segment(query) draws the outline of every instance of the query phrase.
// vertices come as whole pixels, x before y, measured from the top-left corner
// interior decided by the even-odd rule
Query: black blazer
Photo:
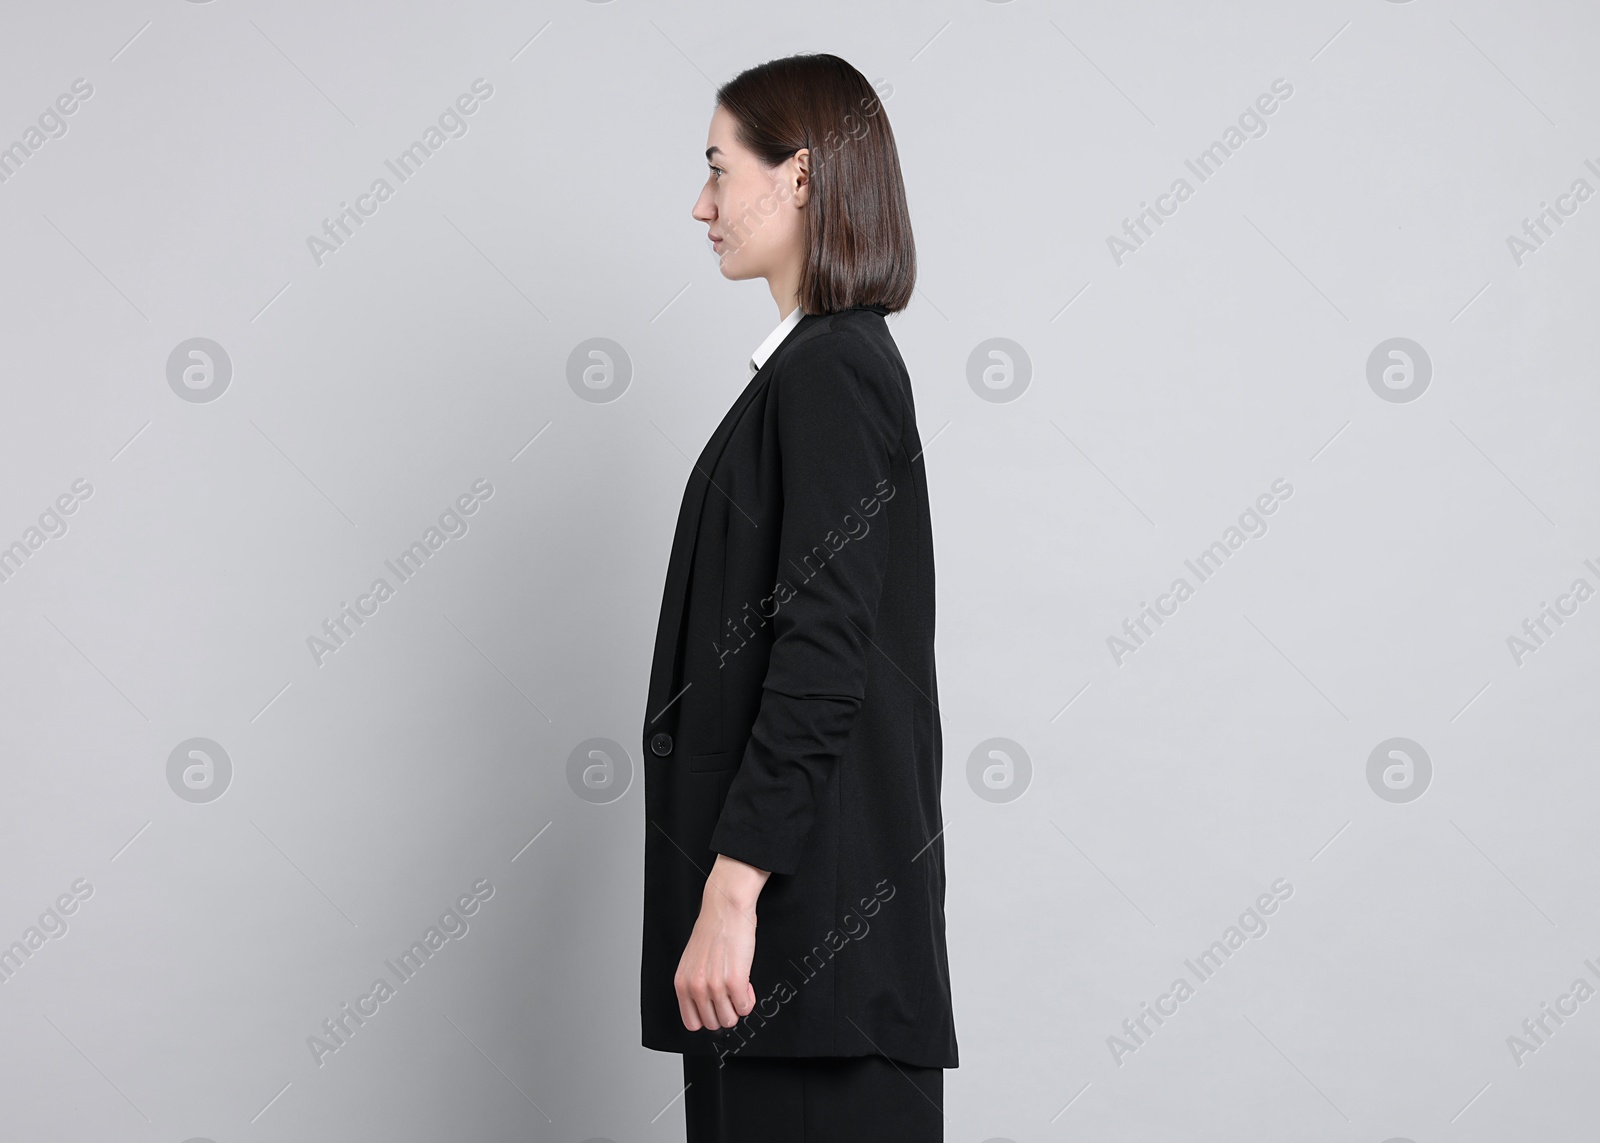
[[[687,482],[668,565],[643,729],[646,818],[641,996],[642,1044],[661,1051],[749,1056],[886,1056],[912,1065],[958,1066],[945,938],[941,731],[934,660],[934,562],[927,490],[909,376],[879,306],[858,306],[835,314],[803,316],[746,386],[709,440]],[[687,1031],[682,1023],[672,979],[700,908],[706,876],[719,852],[772,872],[758,900],[756,949],[750,977],[758,1004],[734,1029]]]

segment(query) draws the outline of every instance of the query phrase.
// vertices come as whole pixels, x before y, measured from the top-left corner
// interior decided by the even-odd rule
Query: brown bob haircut
[[[827,314],[867,303],[898,313],[910,303],[916,276],[915,248],[896,144],[885,109],[873,87],[855,67],[833,54],[813,53],[772,60],[742,72],[719,89],[716,98],[735,120],[737,140],[770,168],[779,165],[803,148],[809,149],[810,196],[803,213],[804,262],[799,283],[799,306],[806,314]]]

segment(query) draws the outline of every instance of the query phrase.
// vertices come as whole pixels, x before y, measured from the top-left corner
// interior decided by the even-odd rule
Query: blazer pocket
[[[732,752],[691,755],[689,762],[689,769],[694,772],[722,771],[736,768],[740,759],[740,754]]]

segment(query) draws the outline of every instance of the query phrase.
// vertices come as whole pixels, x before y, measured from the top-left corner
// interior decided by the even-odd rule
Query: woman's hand
[[[683,1022],[687,1029],[732,1027],[755,1007],[755,992],[748,978],[755,950],[756,900],[770,873],[724,855],[718,855],[703,890],[702,907],[673,979]]]

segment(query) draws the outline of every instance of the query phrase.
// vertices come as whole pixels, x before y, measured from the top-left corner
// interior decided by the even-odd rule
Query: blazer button
[[[651,749],[654,754],[664,757],[670,754],[673,748],[673,740],[670,734],[663,732],[655,734],[651,741]]]

